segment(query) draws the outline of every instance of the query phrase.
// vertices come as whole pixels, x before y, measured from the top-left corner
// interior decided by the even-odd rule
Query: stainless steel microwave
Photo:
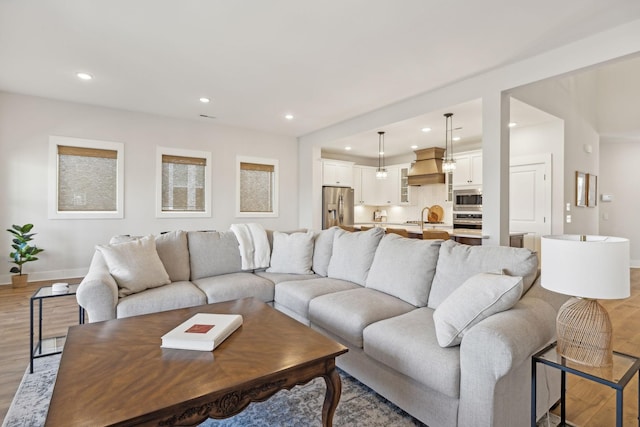
[[[482,194],[481,190],[475,189],[459,189],[453,191],[453,211],[482,211]]]

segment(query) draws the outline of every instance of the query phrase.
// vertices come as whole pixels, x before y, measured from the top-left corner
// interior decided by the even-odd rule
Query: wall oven
[[[475,213],[467,213],[453,212],[453,229],[459,229],[482,230],[482,213],[479,212]]]
[[[481,190],[475,189],[457,189],[453,191],[453,211],[482,212],[482,194]]]

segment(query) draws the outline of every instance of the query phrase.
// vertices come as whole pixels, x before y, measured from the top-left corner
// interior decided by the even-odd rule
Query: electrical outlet
[[[566,223],[571,223],[572,220],[571,215],[566,215]]]
[[[602,218],[602,219],[606,221],[609,220],[609,215],[607,212],[603,213]]]
[[[567,212],[571,211],[571,205],[570,203],[566,203],[566,210]]]

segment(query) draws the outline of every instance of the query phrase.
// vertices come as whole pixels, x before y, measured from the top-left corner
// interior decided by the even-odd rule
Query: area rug
[[[206,420],[199,427],[236,427],[293,426],[300,427],[321,425],[321,410],[326,390],[324,380],[319,378],[304,385],[281,391],[265,402],[252,403],[240,415],[224,420]],[[396,427],[425,425],[398,408],[346,373],[340,370],[342,382],[342,395],[334,417],[334,426]],[[34,374],[29,374],[27,369],[1,427],[38,427],[44,425],[61,355],[35,359]],[[560,420],[552,413],[548,420],[545,415],[538,423],[538,427],[556,427]]]
[[[295,387],[291,390],[282,390],[265,402],[252,403],[240,415],[224,420],[208,420],[202,423],[200,427],[303,426],[321,426],[321,410],[326,389],[324,379],[318,378],[305,385]],[[334,417],[334,426],[369,426],[373,427],[404,426],[426,426],[410,416],[341,370],[342,390],[341,398]],[[3,423],[2,427],[34,427],[43,426],[56,377],[61,355],[35,359],[35,367],[33,375],[26,372]]]

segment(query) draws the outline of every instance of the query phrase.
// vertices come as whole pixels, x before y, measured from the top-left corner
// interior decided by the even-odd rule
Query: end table
[[[606,385],[616,390],[616,427],[623,427],[623,390],[637,372],[640,381],[640,358],[615,351],[613,353],[613,366],[604,368],[600,367],[591,367],[568,361],[563,357],[559,356],[556,350],[557,343],[556,341],[532,356],[531,408],[531,426],[536,427],[536,388],[537,384],[536,367],[539,363],[561,370],[561,422],[558,426],[566,426],[565,394],[566,390],[566,372],[598,383]],[[638,420],[640,427],[640,388],[638,394],[639,409]]]
[[[43,300],[53,298],[69,297],[71,296],[75,297],[77,289],[79,285],[69,285],[67,292],[53,292],[52,286],[45,286],[38,289],[30,298],[30,373],[34,372],[34,359],[61,353],[64,345],[65,336],[46,338],[42,338],[42,320]],[[38,300],[38,341],[34,347],[34,302]],[[79,306],[79,324],[84,324],[85,310]]]

